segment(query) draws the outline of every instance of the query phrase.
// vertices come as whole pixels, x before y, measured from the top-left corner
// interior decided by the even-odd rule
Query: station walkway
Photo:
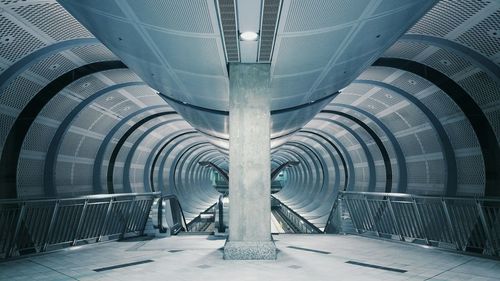
[[[261,281],[326,280],[474,280],[478,281],[497,280],[500,275],[500,261],[461,254],[444,250],[350,235],[332,235],[320,234],[316,235],[282,234],[273,236],[279,251],[277,261],[226,261],[222,259],[224,239],[205,235],[182,235],[165,238],[140,238],[81,246],[0,263],[0,280],[187,280],[191,281],[200,280],[257,280]]]

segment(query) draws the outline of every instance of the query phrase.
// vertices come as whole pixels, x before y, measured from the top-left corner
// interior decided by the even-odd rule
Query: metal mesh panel
[[[106,77],[117,84],[121,83],[130,82],[138,82],[142,81],[135,73],[130,70],[126,69],[118,69],[114,70],[110,70],[102,72],[101,74],[105,75]]]
[[[500,142],[500,110],[496,110],[496,111],[487,112],[486,115],[492,126],[497,138],[497,141]]]
[[[426,183],[427,181],[427,171],[428,171],[427,167],[426,162],[420,161],[422,162],[413,162],[407,163],[408,176],[408,180],[409,184],[414,183]]]
[[[55,181],[57,186],[70,186],[72,185],[71,178],[72,167],[72,163],[62,162],[63,161],[58,161],[56,168],[56,174]]]
[[[79,104],[74,100],[69,98],[62,94],[58,94],[53,97],[44,107],[40,113],[41,116],[49,117],[49,118],[60,121],[63,121],[67,115],[71,112],[72,109]]]
[[[483,159],[482,155],[473,155],[475,156],[457,157],[457,161],[458,183],[461,184],[485,184],[485,175]]]
[[[9,61],[14,62],[37,49],[42,48],[45,44],[41,41],[32,35],[27,32],[22,28],[11,21],[4,16],[0,15],[0,26],[2,27],[0,30],[0,53],[2,58]]]
[[[39,122],[34,122],[30,128],[27,134],[23,144],[23,149],[30,150],[45,152],[47,151],[51,140],[57,128],[50,127],[43,124],[37,123]]]
[[[103,115],[97,123],[92,127],[92,131],[97,132],[103,134],[107,134],[111,128],[113,128],[119,120],[114,119],[106,115]]]
[[[429,171],[428,176],[429,174],[428,180],[427,182],[431,184],[443,184],[445,179],[445,164],[444,160],[429,160],[428,163]],[[436,189],[439,189],[437,185]],[[436,190],[435,194],[436,192],[437,194],[438,190]]]
[[[39,3],[41,4],[23,5],[17,7],[13,7],[12,10],[19,14],[22,17],[51,37],[55,40],[60,41],[76,38],[89,37],[94,37],[90,33],[63,8],[57,3]]]
[[[500,85],[493,80],[484,72],[478,72],[458,82],[479,105],[483,105],[497,101],[498,101],[499,97]]]
[[[47,79],[47,80],[52,81],[63,74],[77,67],[77,65],[72,62],[61,54],[56,54],[54,55],[42,60],[31,67],[29,70]]]
[[[456,40],[461,43],[472,48],[489,57],[496,55],[500,50],[500,38],[490,35],[490,31],[498,31],[500,27],[500,11],[497,11],[491,15],[458,37]],[[481,2],[479,1],[470,1],[473,2]]]
[[[89,97],[97,92],[107,86],[108,85],[104,83],[94,75],[90,75],[81,78],[66,87],[66,89],[74,93],[77,93],[79,97],[80,96],[84,98],[84,99]]]
[[[0,148],[2,148],[1,152],[3,149],[4,142],[15,120],[15,118],[7,115],[5,115],[0,112]]]
[[[43,167],[44,161],[40,160],[30,159],[21,158],[18,165],[17,174],[18,183],[19,187],[26,186],[40,186],[43,182]]]
[[[96,120],[98,118],[103,114],[91,106],[88,106],[81,110],[79,115],[75,118],[72,124],[72,126],[73,126],[88,130],[91,129],[93,124]]]
[[[439,140],[439,138],[436,132],[432,127],[431,129],[419,132],[417,134],[423,146],[426,153],[430,153],[441,152],[442,150]]]
[[[358,2],[359,6],[354,5],[348,0],[337,1],[321,0],[307,1],[293,0],[290,5],[290,9],[286,18],[286,21],[284,29],[285,32],[294,32],[303,31],[326,28],[346,22],[354,21],[359,18],[363,10],[356,7],[366,6],[369,1],[365,0]],[[316,15],[313,17],[308,17],[304,15]]]
[[[87,158],[93,159],[96,155],[98,149],[101,143],[101,141],[93,138],[84,138],[82,141],[81,145],[77,153],[77,156]]]
[[[382,56],[385,57],[403,58],[407,58],[412,59],[418,55],[424,50],[428,47],[428,45],[423,43],[414,42],[400,41],[395,42],[390,48],[386,50]]]
[[[449,137],[451,142],[454,149],[467,148],[479,147],[478,141],[474,131],[470,123],[467,119],[463,119],[452,123],[444,124],[444,127]]]
[[[111,51],[101,44],[97,44],[95,45],[81,46],[73,48],[69,50],[79,57],[87,63],[91,63],[101,61],[112,60],[116,60],[117,58]]]
[[[402,149],[405,156],[410,156],[419,155],[423,153],[417,138],[414,134],[409,134],[411,135],[402,136],[397,138],[398,141]]]
[[[453,30],[466,20],[471,17],[476,13],[487,5],[490,1],[466,1],[444,0],[438,2],[433,8],[412,27],[409,31],[409,33],[414,33],[427,34],[441,37],[445,37],[449,32]]]
[[[75,185],[91,185],[92,183],[92,171],[93,165],[76,163],[73,165],[72,174],[72,179],[73,177],[72,184]]]
[[[447,94],[440,90],[439,91],[431,95],[425,97],[419,100],[438,118],[447,117],[456,113],[461,112],[460,109],[454,102]]]
[[[77,147],[82,137],[81,135],[70,132],[67,132],[62,141],[61,144],[59,152],[61,154],[71,156],[69,155],[74,155],[77,149]]]
[[[0,95],[0,103],[18,109],[23,109],[24,107],[39,90],[42,89],[42,85],[36,83],[21,76],[19,76],[11,82],[5,89],[2,95]]]
[[[421,62],[430,66],[435,69],[445,74],[449,77],[451,77],[461,71],[471,66],[471,63],[456,55],[444,49],[440,49]]]

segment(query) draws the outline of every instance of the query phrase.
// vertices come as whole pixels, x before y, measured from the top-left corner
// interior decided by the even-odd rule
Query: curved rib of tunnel
[[[374,52],[368,52],[354,63],[368,62],[365,68],[343,65],[345,71],[331,72],[316,94],[304,97],[298,84],[285,88],[289,95],[273,101],[271,137],[273,170],[288,162],[299,162],[282,171],[282,187],[275,197],[319,228],[324,228],[338,191],[391,192],[443,196],[500,196],[500,68],[498,61],[500,42],[489,31],[498,27],[498,9],[483,8],[482,18],[448,38],[431,28],[439,18],[460,8],[458,1],[441,1],[405,34]],[[22,42],[0,43],[0,82],[0,198],[68,197],[104,193],[138,193],[154,191],[177,195],[189,222],[217,201],[220,193],[213,187],[213,171],[199,164],[206,161],[228,170],[227,101],[218,96],[213,100],[183,96],[182,89],[153,89],[147,85],[176,84],[160,74],[164,69],[137,67],[139,59],[120,52],[119,43],[110,41],[98,31],[95,35],[106,43],[107,48],[72,17],[61,18],[57,26],[74,26],[74,33],[52,39],[49,31],[37,28],[15,10],[18,4],[13,4],[5,10],[25,25],[18,27],[27,45],[21,49]],[[56,2],[48,1],[60,13],[68,16],[67,12]],[[275,83],[290,84],[285,72]],[[79,18],[87,28],[93,28],[93,24]],[[297,67],[317,76],[316,70]],[[5,18],[6,25],[17,26],[14,22]],[[1,33],[3,39],[15,35]],[[109,48],[116,47],[116,56]]]

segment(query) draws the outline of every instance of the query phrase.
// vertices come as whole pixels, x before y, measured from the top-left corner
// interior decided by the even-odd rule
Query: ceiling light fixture
[[[240,39],[243,41],[257,41],[259,36],[256,32],[250,31],[246,32],[240,33]]]

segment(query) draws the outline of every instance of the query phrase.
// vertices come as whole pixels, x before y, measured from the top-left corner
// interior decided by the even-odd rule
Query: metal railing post
[[[457,250],[464,251],[464,250],[460,245],[460,240],[459,240],[456,232],[451,219],[446,201],[443,197],[441,200],[443,209],[446,219],[449,228],[454,240],[455,240],[455,243]]]
[[[80,216],[76,231],[75,232],[74,238],[71,244],[71,246],[77,245],[76,244],[78,239],[82,228],[84,218],[85,218],[87,208],[88,204],[88,199],[85,199],[83,207],[82,212]]]
[[[124,223],[122,231],[120,237],[120,239],[123,239],[128,227],[129,218],[130,218],[133,207],[135,202],[135,198],[129,201],[129,204],[127,212],[125,215],[124,219]]]
[[[100,242],[105,231],[107,226],[110,215],[112,209],[114,198],[115,197],[111,197],[109,201],[107,210],[104,221],[99,231],[98,237],[96,241],[96,242]]]
[[[400,241],[405,241],[401,228],[398,221],[397,221],[390,197],[387,197],[387,202],[390,214],[394,224],[397,234],[399,237]]]
[[[347,211],[348,211],[354,227],[356,231],[358,234],[362,234],[362,232],[358,226],[356,220],[352,217],[354,217],[353,214],[352,209],[349,203],[349,199],[345,197],[342,199],[346,200],[344,202],[346,203]]]
[[[45,241],[41,251],[46,251],[47,248],[53,232],[59,209],[60,202],[59,200],[55,202],[55,203],[50,222],[45,239]]]
[[[427,233],[424,225],[423,222],[418,206],[414,197],[412,197],[412,204],[417,217],[417,221],[421,229],[423,235],[426,242],[426,244],[431,245],[430,241],[429,241]]]
[[[376,224],[375,217],[374,217],[370,207],[369,204],[368,200],[365,194],[363,197],[363,198],[369,215],[371,220],[373,223],[373,228],[375,231],[378,237],[380,237],[381,236],[379,230],[378,232],[378,228]]]
[[[7,254],[7,257],[11,257],[13,254],[15,250],[16,246],[18,242],[20,229],[21,227],[22,221],[25,215],[26,211],[26,203],[22,203],[21,210],[20,210],[18,219],[16,225],[14,233],[12,237],[10,248]]]
[[[479,216],[487,238],[487,241],[485,241],[485,247],[487,247],[489,251],[489,254],[496,255],[498,255],[497,254],[493,246],[493,243],[492,236],[483,212],[483,209],[479,200],[476,200],[476,205]]]

